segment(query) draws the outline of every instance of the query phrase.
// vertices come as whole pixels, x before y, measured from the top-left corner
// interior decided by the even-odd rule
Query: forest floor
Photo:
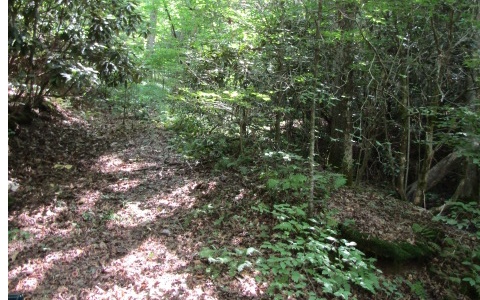
[[[216,278],[207,273],[208,263],[198,256],[203,247],[260,247],[259,230],[262,224],[271,224],[272,220],[252,212],[251,207],[260,198],[253,187],[252,179],[235,172],[217,174],[208,166],[183,159],[169,143],[170,133],[152,123],[128,120],[126,126],[103,113],[77,114],[58,108],[59,113],[50,120],[39,118],[9,138],[9,178],[20,184],[9,207],[8,283],[9,293],[23,293],[27,299],[256,299],[265,298],[265,286],[256,282],[252,273],[247,270],[240,276],[231,277],[222,273]],[[342,189],[332,197],[330,207],[338,209],[338,219],[352,219],[363,232],[380,235],[387,240],[411,240],[415,238],[411,228],[412,223],[430,219],[429,213],[371,189],[359,190]],[[431,295],[442,295],[442,283],[432,281],[423,264],[384,267],[384,273],[398,275],[421,281]]]

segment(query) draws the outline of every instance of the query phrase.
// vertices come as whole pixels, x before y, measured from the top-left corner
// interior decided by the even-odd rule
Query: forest
[[[480,0],[8,0],[8,299],[127,299],[480,299]]]

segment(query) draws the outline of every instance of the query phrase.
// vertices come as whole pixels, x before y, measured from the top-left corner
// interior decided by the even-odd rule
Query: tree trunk
[[[426,183],[424,188],[425,192],[432,188],[436,185],[462,161],[462,158],[458,152],[453,152],[444,158],[428,171],[426,175]],[[417,189],[419,182],[417,181],[408,186],[406,195],[409,201],[413,201],[416,194]]]
[[[240,137],[240,154],[241,156],[244,152],[245,140],[247,129],[247,110],[245,107],[241,107],[239,108],[240,120],[240,133],[239,131]]]
[[[316,97],[314,96],[311,100],[311,109],[310,132],[310,143],[309,154],[310,176],[309,208],[309,212],[312,216],[313,212],[315,196],[314,194],[315,188],[315,149],[315,130],[316,118],[315,114],[316,110]],[[315,37],[313,74],[315,82],[315,89],[317,84],[318,71],[318,67],[320,60],[320,46],[319,44],[321,36],[320,27],[322,16],[323,0],[318,0],[317,9],[317,14],[315,20]]]
[[[397,184],[396,189],[402,200],[407,201],[406,190],[406,186],[408,183],[408,167],[409,162],[408,155],[409,151],[410,129],[409,106],[409,90],[408,69],[407,65],[405,72],[401,81],[401,102],[399,106],[401,117],[401,125],[400,150],[398,155],[399,167],[399,171],[397,179]]]
[[[480,167],[474,163],[472,157],[468,157],[466,161],[463,181],[463,185],[458,187],[455,195],[458,195],[458,198],[471,199],[478,199],[478,203],[480,204]],[[466,98],[470,111],[478,114],[478,112],[480,105],[480,90],[478,84],[479,73],[477,64],[477,68],[473,67],[468,70]],[[471,124],[465,130],[470,133],[470,141],[471,148],[470,152],[480,153],[480,142],[478,139],[478,134],[475,134],[475,130],[473,124]],[[472,57],[478,61],[480,58],[480,54],[478,50],[480,46],[480,31],[477,26],[477,29],[474,29],[474,40],[472,50]],[[480,22],[480,9],[477,7],[474,17],[477,24]],[[480,155],[476,155],[478,159]]]
[[[275,122],[274,126],[275,136],[275,143],[277,147],[280,146],[281,132],[281,124],[282,114],[279,112],[278,111],[275,115]]]
[[[157,19],[158,11],[156,7],[153,7],[151,13],[150,11],[150,16],[149,29],[150,31],[147,38],[147,48],[150,52],[154,49],[156,36],[156,31]]]
[[[178,36],[173,22],[169,11],[167,5],[165,1],[163,1],[164,8],[167,14],[167,16],[171,26],[171,30],[172,36],[176,39],[178,39]]]
[[[338,102],[333,109],[332,114],[332,130],[331,135],[333,138],[333,143],[330,149],[330,154],[329,161],[335,169],[345,175],[347,179],[347,185],[353,184],[353,145],[351,139],[353,128],[351,112],[351,103],[355,96],[355,85],[354,83],[352,65],[354,57],[353,49],[353,42],[347,38],[344,44],[339,45],[339,54],[336,59],[339,65],[337,81],[336,85],[341,87],[338,92]],[[350,31],[354,26],[353,18],[351,16],[355,15],[356,8],[354,4],[350,5],[346,5],[338,9],[338,25],[342,35],[350,35]]]
[[[425,205],[425,194],[427,190],[428,184],[428,177],[429,171],[433,157],[434,153],[433,148],[433,125],[428,125],[429,129],[427,129],[425,143],[426,141],[426,148],[424,158],[421,164],[420,171],[418,175],[417,186],[415,192],[414,200],[413,201],[415,205],[421,205],[422,201]]]

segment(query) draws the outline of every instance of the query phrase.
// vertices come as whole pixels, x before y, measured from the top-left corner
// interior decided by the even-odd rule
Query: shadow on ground
[[[252,239],[244,229],[235,227],[222,212],[208,212],[208,199],[216,198],[220,201],[230,201],[241,189],[241,185],[228,183],[212,176],[200,166],[194,167],[182,160],[168,145],[166,133],[147,124],[135,124],[133,129],[126,129],[105,119],[88,124],[80,119],[66,116],[62,119],[47,122],[39,119],[9,139],[9,177],[20,183],[20,188],[13,196],[16,201],[9,206],[9,233],[13,233],[9,245],[9,292],[22,292],[31,299],[236,299],[256,297],[258,292],[255,287],[245,291],[216,286],[201,272],[202,264],[196,253],[203,247],[213,243],[247,243]],[[221,218],[221,222],[213,223]]]

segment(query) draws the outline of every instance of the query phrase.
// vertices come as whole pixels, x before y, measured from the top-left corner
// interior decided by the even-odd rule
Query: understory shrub
[[[271,214],[278,220],[278,224],[273,228],[274,234],[264,241],[258,250],[254,248],[229,250],[225,249],[205,248],[200,251],[199,255],[209,263],[206,272],[215,278],[225,271],[232,277],[248,269],[252,269],[258,282],[268,282],[267,294],[275,299],[293,298],[298,299],[325,299],[324,296],[331,295],[343,299],[348,299],[352,296],[353,286],[363,289],[373,294],[380,290],[387,291],[379,282],[380,271],[374,266],[374,259],[366,258],[362,252],[355,248],[356,244],[339,238],[333,222],[320,222],[315,219],[307,217],[306,206],[294,206],[287,204],[274,205],[274,209],[270,211],[264,203],[252,208],[261,213]],[[390,284],[388,294],[397,292]]]
[[[433,268],[433,272],[443,280],[450,286],[454,287],[455,291],[452,288],[452,294],[458,293],[456,289],[460,288],[460,292],[471,297],[473,299],[480,299],[480,250],[478,246],[478,241],[480,237],[480,205],[476,202],[471,202],[467,203],[459,202],[451,202],[449,205],[449,210],[447,214],[443,215],[438,215],[433,218],[434,221],[439,221],[455,227],[465,233],[474,243],[463,244],[450,237],[446,237],[443,242],[443,247],[440,256],[441,264],[442,268]]]
[[[270,281],[268,292],[271,296],[281,299],[285,296],[298,298],[321,299],[321,295],[330,294],[340,298],[347,299],[352,295],[352,284],[374,293],[380,288],[379,279],[379,272],[373,264],[374,259],[366,258],[362,252],[355,248],[356,244],[343,239],[339,239],[336,229],[327,222],[320,222],[315,219],[307,217],[306,205],[298,206],[293,206],[286,204],[276,204],[271,212],[279,222],[274,228],[275,232],[271,241],[265,241],[260,248],[266,253],[256,262],[256,267],[262,274],[256,278],[260,281],[266,280]]]

